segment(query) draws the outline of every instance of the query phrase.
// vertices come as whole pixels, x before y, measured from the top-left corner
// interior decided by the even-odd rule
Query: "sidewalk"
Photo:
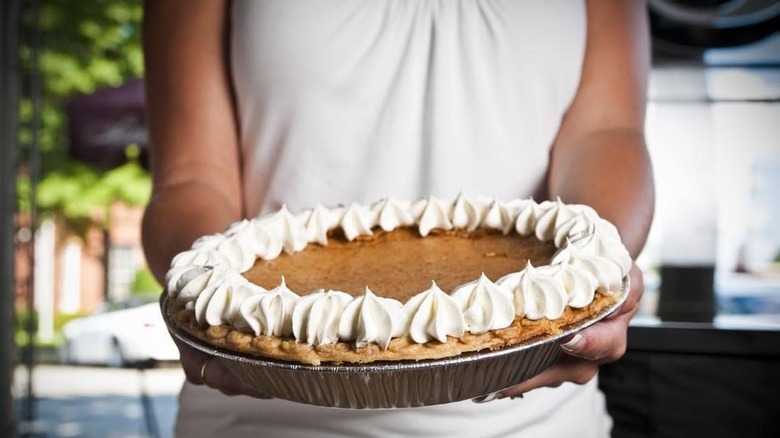
[[[28,377],[26,368],[16,368],[13,388],[16,404],[16,415],[20,437],[80,437],[133,438],[150,437],[171,438],[177,407],[177,396],[184,378],[181,368],[176,365],[167,365],[147,370],[103,368],[76,366],[39,365],[35,369],[33,375],[34,402],[32,406],[34,419],[30,424],[24,422],[28,406],[25,399]]]

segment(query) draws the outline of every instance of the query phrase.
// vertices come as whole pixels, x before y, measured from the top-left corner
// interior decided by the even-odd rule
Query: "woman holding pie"
[[[654,195],[651,167],[643,135],[649,48],[645,5],[642,1],[582,0],[559,2],[520,2],[508,0],[403,0],[173,1],[147,3],[144,34],[147,97],[154,190],[144,218],[144,247],[150,267],[161,282],[173,258],[199,237],[223,231],[229,224],[286,206],[292,210],[351,202],[367,203],[385,197],[416,199],[431,196],[454,198],[459,193],[477,193],[499,198],[560,199],[590,206],[615,225],[633,258],[642,250],[652,220]],[[619,359],[625,351],[627,327],[642,294],[641,273],[633,265],[629,298],[615,314],[561,343],[565,353],[554,365],[524,383],[475,400],[421,408],[353,411],[326,409],[274,399],[249,391],[217,361],[185,345],[180,345],[182,365],[187,377],[180,399],[177,436],[512,436],[608,436],[611,425],[596,379],[599,365]]]

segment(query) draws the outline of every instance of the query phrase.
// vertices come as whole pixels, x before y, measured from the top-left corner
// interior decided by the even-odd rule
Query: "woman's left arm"
[[[587,2],[588,26],[585,58],[579,87],[571,106],[564,118],[552,151],[548,188],[550,197],[560,196],[566,203],[583,203],[591,206],[618,227],[624,242],[633,256],[637,256],[644,244],[653,214],[654,194],[651,166],[644,140],[644,125],[647,76],[650,62],[648,33],[645,4],[638,0],[592,0]]]
[[[552,198],[559,197],[565,202],[590,205],[618,227],[622,238],[633,258],[639,254],[647,238],[654,210],[654,186],[650,161],[644,139],[644,124],[647,76],[649,67],[649,39],[645,3],[638,0],[587,0],[588,29],[585,58],[579,87],[572,104],[566,114],[552,149],[547,192]],[[636,312],[643,290],[641,274],[635,264],[631,273],[631,289],[628,300],[614,315],[568,339],[562,346],[567,353],[549,369],[526,382],[501,392],[499,396],[519,395],[537,387],[557,386],[566,381],[585,383],[594,377],[600,364],[618,360],[625,353],[628,323]]]

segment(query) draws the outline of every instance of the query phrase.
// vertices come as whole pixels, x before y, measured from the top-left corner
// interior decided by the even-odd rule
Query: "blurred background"
[[[183,379],[176,350],[160,316],[158,300],[161,289],[147,269],[140,246],[140,219],[151,188],[146,155],[141,38],[142,5],[141,1],[115,0],[107,1],[3,1],[3,130],[3,217],[4,239],[2,321],[9,336],[2,345],[3,376],[12,399],[3,401],[3,429],[0,436],[171,436],[176,395]]]
[[[147,270],[140,246],[140,220],[151,189],[146,152],[141,37],[142,4],[136,0],[7,0],[2,3],[0,153],[2,188],[0,247],[0,322],[0,386],[3,390],[1,436],[94,437],[171,436],[178,390],[183,380],[176,349],[168,337],[156,303],[162,289]],[[638,423],[654,437],[701,426],[690,419],[700,412],[711,419],[720,406],[727,406],[736,424],[745,421],[733,404],[745,404],[758,433],[777,425],[779,384],[780,324],[780,2],[769,0],[647,0],[654,40],[647,124],[648,141],[656,172],[657,214],[648,245],[638,261],[645,274],[647,288],[640,313],[632,325],[626,364],[605,369],[603,380],[617,424],[615,436],[625,436]],[[676,386],[660,397],[652,378],[659,356],[670,370],[695,373],[694,367],[719,367],[724,375],[751,373],[761,382],[739,382],[750,389],[741,399],[720,391],[713,407],[684,398],[682,392],[702,389]],[[689,418],[684,421],[649,403],[689,409]],[[632,394],[617,391],[628,383],[641,388]],[[701,387],[712,387],[712,381],[702,380]]]

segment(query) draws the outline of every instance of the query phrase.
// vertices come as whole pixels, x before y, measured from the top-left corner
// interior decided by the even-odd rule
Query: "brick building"
[[[69,232],[61,221],[47,218],[40,223],[35,232],[34,246],[31,238],[29,214],[17,214],[17,233],[15,253],[15,304],[17,308],[25,308],[29,293],[34,293],[34,304],[41,318],[60,313],[66,314],[89,313],[99,310],[106,301],[118,302],[128,299],[131,293],[131,287],[137,272],[146,266],[141,249],[140,228],[143,211],[142,207],[116,202],[107,210],[108,218],[104,221],[100,214],[96,214],[93,225],[81,237]],[[39,334],[45,339],[47,333],[45,321],[42,321],[43,333]],[[108,224],[104,230],[100,223]]]

